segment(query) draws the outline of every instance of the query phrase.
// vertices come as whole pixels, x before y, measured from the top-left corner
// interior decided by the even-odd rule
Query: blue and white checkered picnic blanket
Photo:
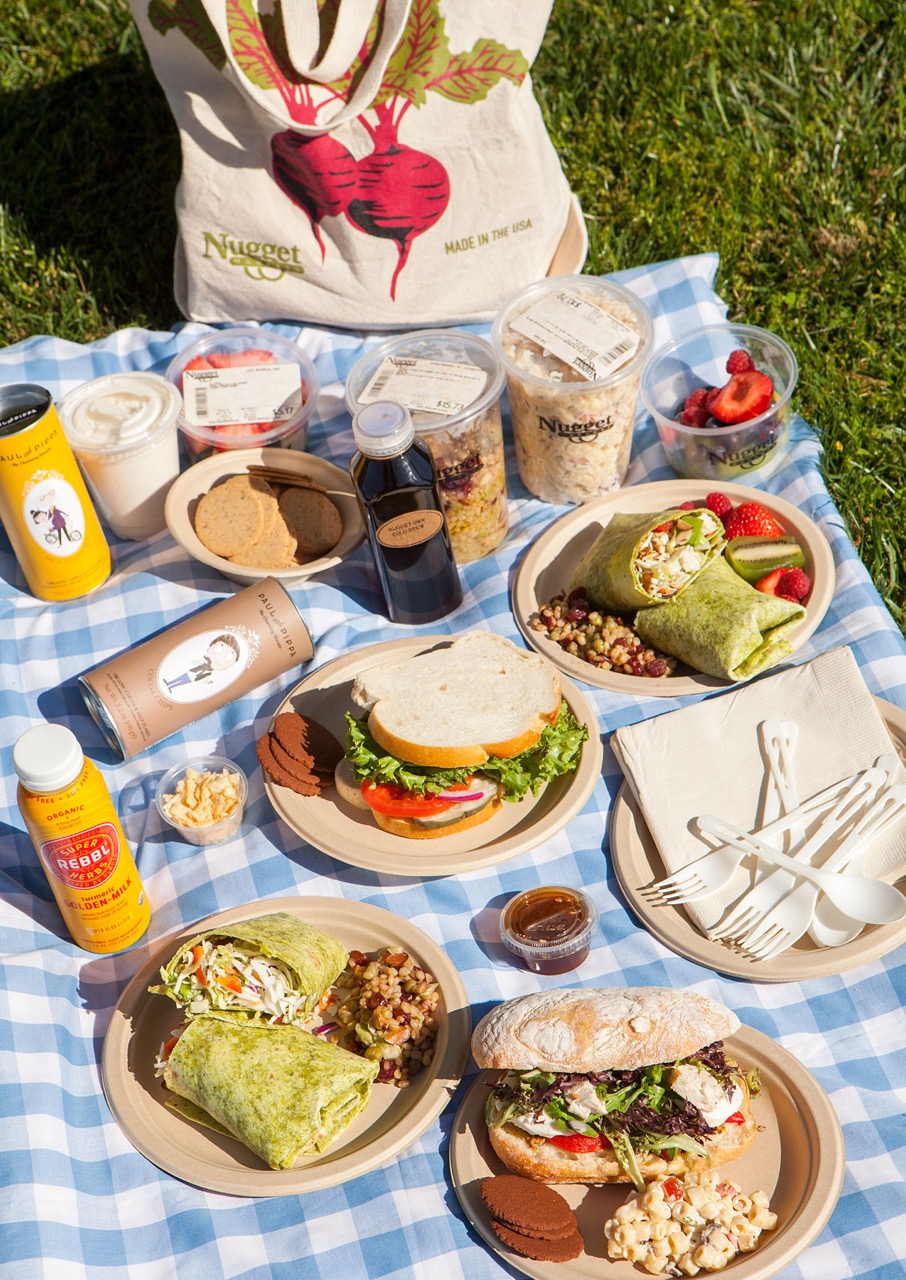
[[[446,1153],[451,1123],[465,1084],[442,1116],[396,1162],[344,1185],[306,1195],[255,1200],[208,1193],[169,1177],[132,1148],[109,1112],[101,1086],[98,1060],[112,1008],[129,979],[168,933],[221,909],[295,893],[340,896],[384,907],[413,922],[447,949],[476,1009],[553,982],[510,965],[473,925],[485,906],[536,882],[585,885],[601,907],[601,929],[592,956],[565,984],[690,986],[719,998],[802,1060],[828,1093],[844,1127],[848,1159],[842,1196],[825,1230],[781,1275],[796,1280],[900,1279],[906,1254],[906,1000],[904,949],[842,976],[772,986],[730,980],[677,956],[640,929],[623,904],[607,857],[606,816],[621,781],[611,763],[582,812],[547,845],[495,868],[426,882],[354,870],[304,845],[276,818],[256,776],[245,836],[209,851],[167,837],[148,804],[148,780],[191,752],[219,749],[255,774],[254,743],[295,676],[271,682],[125,764],[114,760],[86,712],[74,680],[78,674],[236,588],[213,570],[189,560],[166,532],[142,544],[113,540],[114,575],[97,593],[65,604],[45,604],[29,595],[7,540],[0,531],[0,711],[4,732],[0,755],[0,1072],[0,1275],[11,1280],[167,1280],[198,1275],[265,1280],[322,1280],[335,1276],[486,1279],[513,1274],[470,1228],[452,1194]],[[21,732],[44,719],[69,725],[101,768],[120,805],[154,909],[150,932],[132,951],[110,958],[89,957],[69,941],[16,807],[11,747]],[[845,643],[852,646],[871,691],[906,709],[906,644],[851,545],[819,473],[820,444],[808,424],[796,418],[790,460],[764,487],[810,514],[832,544],[837,570],[835,597],[820,627],[795,657],[798,662]],[[130,329],[85,346],[40,336],[0,352],[0,382],[36,381],[58,396],[89,378],[120,369],[164,370],[174,354],[207,329],[187,323],[168,333]],[[347,564],[292,591],[317,642],[316,665],[357,647],[401,635],[385,620],[367,546]],[[562,512],[530,497],[519,482],[509,447],[511,533],[496,554],[463,568],[464,605],[429,632],[490,628],[521,642],[508,604],[508,573],[530,540]],[[658,343],[690,327],[725,317],[726,307],[713,291],[717,255],[703,255],[620,273],[616,278],[638,293],[654,315]],[[381,339],[321,329],[265,325],[298,339],[314,359],[324,389],[307,447],[344,467],[354,448],[342,393],[344,378],[365,347]],[[585,689],[604,731],[680,706],[679,701]],[[652,422],[641,417],[627,484],[671,477]]]

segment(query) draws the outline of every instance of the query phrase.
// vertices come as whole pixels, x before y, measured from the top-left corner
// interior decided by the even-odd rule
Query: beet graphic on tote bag
[[[307,320],[342,326],[390,328],[490,318],[514,288],[535,278],[580,270],[587,247],[584,225],[533,97],[529,70],[549,18],[550,0],[299,0],[139,0],[131,0],[133,12],[180,128],[184,167],[177,194],[176,300],[184,314],[196,320]]]

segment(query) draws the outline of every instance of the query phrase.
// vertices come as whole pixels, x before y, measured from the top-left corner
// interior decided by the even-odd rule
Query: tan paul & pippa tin
[[[283,587],[272,578],[266,578],[78,677],[81,691],[90,712],[111,746],[127,759],[257,687],[313,658],[314,643],[299,610]]]

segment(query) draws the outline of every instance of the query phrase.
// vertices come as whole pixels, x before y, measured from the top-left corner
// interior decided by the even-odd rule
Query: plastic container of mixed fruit
[[[781,338],[759,327],[739,324],[720,324],[701,327],[661,347],[650,358],[642,374],[640,393],[644,405],[654,419],[670,465],[683,478],[723,481],[738,480],[757,483],[771,475],[781,464],[789,448],[790,403],[798,378],[798,362],[791,348]]]
[[[308,355],[294,341],[263,329],[247,326],[213,331],[181,351],[170,363],[166,376],[180,389],[184,405],[177,424],[192,462],[225,450],[282,446],[305,447],[308,426],[319,390],[316,372]]]

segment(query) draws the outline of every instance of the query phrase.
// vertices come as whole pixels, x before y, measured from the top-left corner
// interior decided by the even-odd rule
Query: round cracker
[[[255,542],[261,536],[265,521],[264,507],[250,483],[236,486],[233,482],[244,477],[233,477],[231,481],[215,486],[200,498],[194,516],[195,532],[205,547],[214,554],[229,558],[246,546]]]
[[[342,517],[334,503],[324,494],[304,488],[287,488],[281,495],[279,500],[280,510],[289,529],[296,541],[301,554],[309,556],[320,556],[331,550],[339,540],[343,531]]]

